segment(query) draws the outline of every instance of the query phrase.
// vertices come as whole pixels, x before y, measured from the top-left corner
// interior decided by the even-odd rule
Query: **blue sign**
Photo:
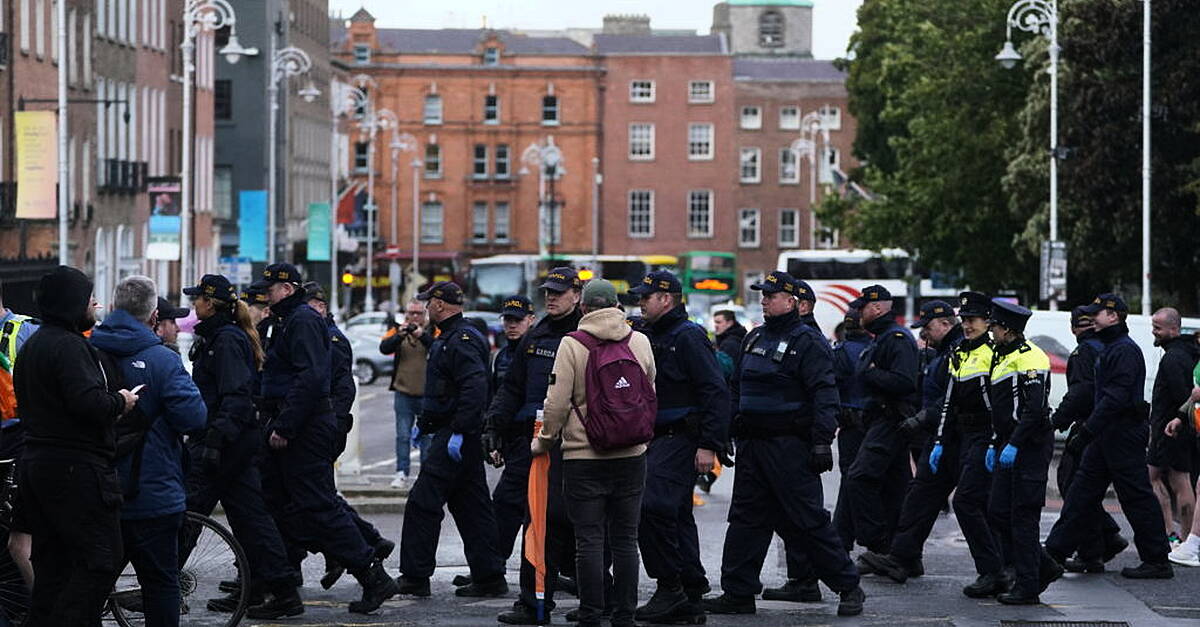
[[[329,261],[331,245],[330,203],[309,203],[307,261]]]
[[[267,192],[263,190],[241,190],[239,194],[239,256],[249,258],[255,261],[267,261],[268,257],[267,234]]]

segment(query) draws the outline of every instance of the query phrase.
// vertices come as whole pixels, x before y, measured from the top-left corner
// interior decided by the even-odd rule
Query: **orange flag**
[[[524,558],[535,568],[535,595],[537,602],[537,615],[539,620],[544,619],[545,580],[547,573],[545,554],[547,523],[548,494],[550,455],[547,453],[536,456],[532,459],[528,482],[528,492],[529,522],[526,526],[524,538]],[[534,428],[534,438],[541,431],[542,423],[540,409]]]

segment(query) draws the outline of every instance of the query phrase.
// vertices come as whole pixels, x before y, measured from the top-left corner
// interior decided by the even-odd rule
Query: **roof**
[[[352,15],[350,19],[351,22],[374,22],[375,18],[364,7],[361,8]]]
[[[746,81],[784,81],[807,82],[845,82],[846,74],[833,65],[833,61],[823,60],[792,58],[767,59],[759,58],[739,58],[734,60],[734,79]]]
[[[813,0],[728,0],[728,4],[732,6],[780,6],[813,7]]]
[[[632,35],[598,34],[594,36],[594,47],[599,54],[727,54],[728,50],[723,37],[719,35]]]
[[[385,52],[420,53],[475,54],[478,44],[493,32],[502,43],[506,52],[512,54],[575,55],[585,55],[589,53],[586,47],[566,37],[532,37],[505,31],[488,31],[481,29],[378,29],[377,34],[380,46]]]

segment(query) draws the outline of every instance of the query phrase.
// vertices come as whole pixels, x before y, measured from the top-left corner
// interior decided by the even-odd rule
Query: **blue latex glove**
[[[994,446],[990,445],[989,446],[985,454],[985,468],[989,473],[993,472],[995,463],[996,454]]]
[[[934,445],[930,453],[928,462],[930,470],[937,475],[939,462],[943,452],[943,445],[939,443]]]
[[[420,439],[422,435],[419,427],[415,423],[411,430],[410,438],[411,446],[414,448],[418,448]]]
[[[1013,465],[1019,449],[1010,443],[1005,446],[1000,455],[999,462],[1001,468],[1006,469],[1011,468]]]
[[[463,435],[454,432],[449,439],[447,445],[447,450],[450,457],[456,462],[461,462],[462,458],[461,449],[463,441]]]

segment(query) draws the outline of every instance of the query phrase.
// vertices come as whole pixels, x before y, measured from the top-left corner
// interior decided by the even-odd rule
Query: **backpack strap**
[[[599,345],[599,339],[585,331],[577,330],[567,334],[567,336],[573,338],[584,346],[589,352]]]

